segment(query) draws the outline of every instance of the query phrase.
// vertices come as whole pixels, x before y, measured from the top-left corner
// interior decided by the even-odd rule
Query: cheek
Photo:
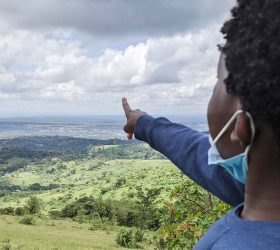
[[[215,119],[217,112],[217,97],[216,99],[217,93],[217,88],[216,90],[217,83],[214,89],[211,97],[208,104],[207,113],[207,120],[208,122],[209,132],[212,138],[215,138],[216,134],[217,136],[216,129],[216,117]]]
[[[231,114],[231,107],[233,106],[230,100],[231,100],[227,94],[225,90],[225,86],[223,82],[222,81],[218,79],[218,80],[213,90],[213,92],[208,105],[207,114],[209,132],[212,138],[215,138],[223,127],[227,121],[228,117],[228,114]]]

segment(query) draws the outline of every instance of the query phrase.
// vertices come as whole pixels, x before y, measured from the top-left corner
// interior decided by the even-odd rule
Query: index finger
[[[128,114],[131,110],[131,109],[128,103],[126,98],[122,98],[122,105],[125,113],[127,117],[128,115]]]

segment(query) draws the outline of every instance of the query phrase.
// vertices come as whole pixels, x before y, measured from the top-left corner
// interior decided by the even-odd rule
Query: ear
[[[250,143],[251,139],[251,134],[250,121],[246,114],[244,113],[242,113],[238,115],[234,128],[230,136],[230,138],[233,143],[237,143],[242,147],[245,149]]]

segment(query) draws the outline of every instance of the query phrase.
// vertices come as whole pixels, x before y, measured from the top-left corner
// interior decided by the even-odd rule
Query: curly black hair
[[[237,6],[232,9],[232,18],[224,24],[221,30],[225,37],[227,43],[222,47],[220,46],[221,51],[226,55],[226,66],[229,73],[228,77],[225,81],[227,92],[234,95],[238,96],[244,109],[250,112],[254,118],[267,123],[276,131],[280,139],[280,0],[238,0]]]

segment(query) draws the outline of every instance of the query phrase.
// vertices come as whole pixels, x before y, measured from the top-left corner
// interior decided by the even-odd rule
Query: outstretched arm
[[[124,128],[125,132],[130,133],[130,139],[134,133],[136,139],[137,139],[147,142],[151,147],[165,155],[168,158],[188,176],[201,186],[229,204],[234,206],[244,202],[244,185],[236,180],[222,168],[215,165],[208,165],[207,160],[207,153],[210,146],[207,135],[196,131],[185,126],[171,122],[165,118],[154,118],[139,110],[131,110],[125,98],[123,100],[124,110],[125,110],[128,122]]]

